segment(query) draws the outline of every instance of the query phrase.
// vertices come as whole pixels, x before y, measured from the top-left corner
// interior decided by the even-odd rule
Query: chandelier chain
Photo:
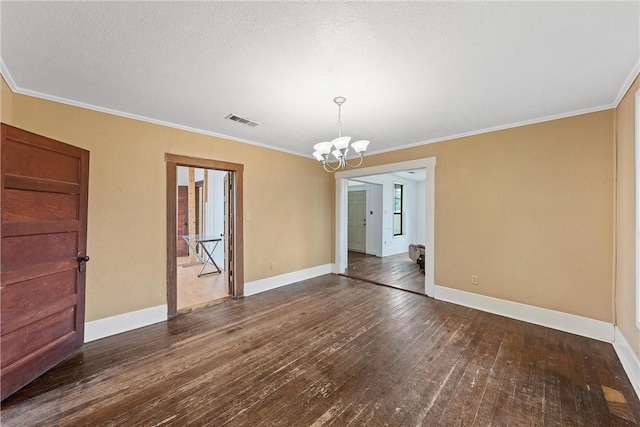
[[[339,109],[338,116],[338,136],[341,137],[342,137],[341,132],[341,107],[342,103],[339,103],[338,105]]]

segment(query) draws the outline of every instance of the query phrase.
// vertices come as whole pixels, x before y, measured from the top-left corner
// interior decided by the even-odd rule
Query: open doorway
[[[211,305],[229,297],[231,293],[225,259],[224,240],[226,219],[225,200],[226,184],[230,172],[204,168],[177,166],[177,232],[176,236],[177,258],[177,309],[179,314]]]
[[[417,229],[422,227],[424,238],[424,273],[418,288],[418,292],[433,297],[435,288],[434,279],[434,258],[435,200],[435,157],[339,172],[335,173],[336,181],[336,220],[335,251],[336,255],[334,273],[345,274],[349,265],[348,234],[348,204],[349,180],[357,180],[362,182],[369,177],[384,175],[395,174],[401,171],[424,171],[425,180],[417,191],[421,191],[423,196],[424,216],[422,222],[416,225]],[[390,187],[391,200],[386,205],[383,199],[382,213],[385,217],[382,229],[385,236],[382,240],[380,252],[381,260],[385,259],[385,255],[393,255],[390,245],[395,246],[401,257],[408,257],[409,245],[414,243],[401,227],[406,226],[407,216],[403,216],[401,211],[396,215],[395,203],[393,199],[396,186],[392,180]],[[380,280],[370,280],[380,284]],[[385,283],[393,286],[393,283]]]
[[[344,275],[398,288],[420,294],[425,294],[424,264],[425,242],[425,191],[426,169],[420,169],[357,177],[348,181],[348,223],[349,230],[347,267]],[[352,237],[354,225],[365,225],[366,244],[362,250],[352,243]],[[360,209],[354,199],[363,201],[364,209]],[[361,220],[361,210],[365,218]]]
[[[167,176],[167,294],[168,316],[172,317],[216,303],[227,298],[243,296],[244,287],[242,239],[242,198],[243,166],[238,164],[166,154]]]

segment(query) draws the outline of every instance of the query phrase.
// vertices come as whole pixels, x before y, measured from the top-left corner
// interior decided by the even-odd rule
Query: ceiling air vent
[[[230,114],[224,118],[246,125],[252,127],[258,126],[261,123],[247,119],[234,114]]]

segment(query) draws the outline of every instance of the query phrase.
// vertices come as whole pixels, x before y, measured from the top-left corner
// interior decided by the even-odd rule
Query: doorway
[[[178,196],[177,209],[177,233],[176,237],[177,255],[177,309],[179,314],[210,306],[227,298],[231,295],[225,259],[224,240],[227,211],[224,204],[226,184],[230,172],[204,168],[177,166],[177,192]]]
[[[418,256],[424,253],[425,194],[424,187],[427,172],[423,169],[403,171],[360,177],[348,181],[349,201],[348,213],[349,221],[349,230],[348,261],[345,275],[351,277],[397,288],[424,295],[424,259]],[[351,231],[354,214],[359,219],[357,205],[354,211],[354,195],[363,192],[363,201],[366,205],[364,210],[366,227],[366,253],[362,253],[351,243]]]
[[[167,301],[169,318],[216,303],[227,298],[242,297],[244,292],[242,204],[243,184],[243,165],[206,159],[166,154],[167,181]]]
[[[379,276],[374,278],[367,277],[358,277],[372,282],[395,287],[393,269],[405,268],[412,273],[419,271],[419,266],[413,263],[409,256],[409,245],[419,242],[412,241],[413,237],[407,233],[409,218],[417,213],[416,205],[399,205],[394,199],[399,183],[392,179],[383,191],[388,199],[389,203],[384,203],[382,211],[384,217],[382,229],[383,235],[380,258],[353,256],[355,252],[349,252],[348,239],[348,196],[349,190],[348,181],[354,179],[364,182],[370,181],[380,183],[382,176],[399,173],[403,171],[422,171],[425,178],[418,190],[424,212],[421,220],[416,222],[414,229],[421,230],[424,241],[423,269],[424,273],[419,282],[407,290],[434,297],[434,271],[435,187],[435,157],[411,161],[339,172],[335,173],[336,181],[336,260],[334,273],[353,275],[355,263],[359,264],[361,276],[363,272]],[[367,236],[373,230],[367,229]]]

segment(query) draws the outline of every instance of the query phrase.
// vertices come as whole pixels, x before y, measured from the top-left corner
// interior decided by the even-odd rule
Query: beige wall
[[[88,250],[91,260],[87,270],[86,317],[89,321],[166,303],[165,170],[164,156],[165,152],[244,164],[244,210],[252,219],[244,222],[245,280],[251,281],[332,262],[332,242],[334,179],[313,160],[272,150],[106,114],[17,94],[7,96],[11,114],[5,114],[5,95],[9,89],[2,81],[2,120],[11,125],[90,150],[90,168],[88,234]],[[270,262],[275,262],[276,270],[270,270]]]
[[[616,287],[616,324],[631,346],[636,355],[640,357],[640,334],[636,324],[635,255],[635,111],[635,94],[640,88],[640,78],[636,80],[616,109],[617,174],[618,175],[616,201]]]
[[[395,151],[365,158],[366,167],[432,156],[436,156],[435,269],[435,284],[605,321],[613,323],[613,154],[613,110],[600,112]],[[479,286],[470,285],[471,275],[479,275]]]
[[[435,284],[606,321],[613,322],[613,236],[614,110],[600,112],[365,157],[365,167],[433,156],[437,158],[436,179]],[[245,221],[245,253],[247,281],[332,262],[334,178],[320,169],[314,161],[270,150],[13,94],[11,124],[91,150],[89,229],[89,252],[92,257],[87,286],[87,321],[165,303],[164,270],[164,152],[169,152],[246,164],[245,212],[251,214],[251,221]],[[479,276],[479,286],[470,285],[471,274]],[[272,260],[279,266],[275,273],[268,269]]]
[[[4,123],[10,123],[12,119],[12,93],[2,76],[0,76],[0,120]]]

